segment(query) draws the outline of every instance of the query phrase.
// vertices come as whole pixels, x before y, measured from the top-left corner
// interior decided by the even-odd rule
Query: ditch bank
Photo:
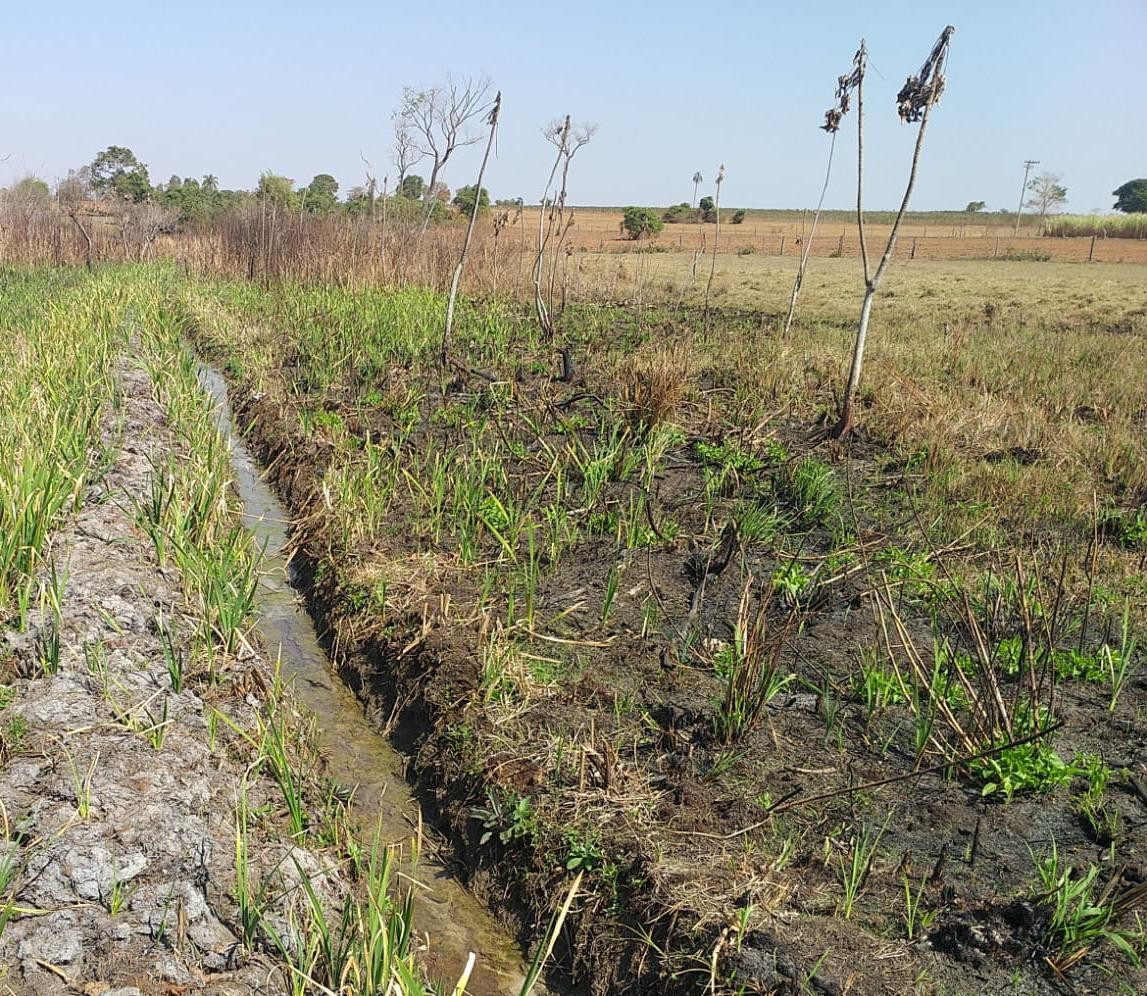
[[[227,724],[248,729],[274,676],[268,660],[252,651],[230,662],[224,682],[173,689],[164,644],[181,655],[187,646],[175,632],[190,630],[177,571],[159,565],[133,518],[133,504],[146,499],[155,459],[175,443],[143,371],[122,371],[119,423],[106,419],[103,444],[117,454],[106,474],[88,488],[78,512],[53,535],[50,574],[23,631],[8,628],[0,638],[4,669],[0,787],[0,869],[12,897],[0,913],[0,992],[25,994],[76,993],[122,996],[158,993],[281,993],[287,984],[276,962],[248,948],[236,903],[235,806],[244,791],[252,808],[276,811],[275,789],[267,777],[248,777],[249,758]],[[331,855],[299,847],[270,820],[250,831],[251,874],[284,885],[287,868],[306,869],[324,895],[338,891],[341,876]]]
[[[418,962],[452,987],[474,951],[479,958],[466,991],[481,996],[506,996],[520,991],[525,970],[520,952],[435,856],[401,772],[403,761],[368,723],[357,700],[337,681],[290,580],[284,554],[285,516],[242,447],[234,447],[234,480],[246,524],[265,551],[255,600],[257,632],[234,653],[199,660],[193,636],[203,628],[191,611],[178,568],[162,563],[140,524],[143,507],[156,498],[161,469],[182,445],[144,370],[126,366],[120,371],[117,401],[101,429],[108,465],[89,485],[77,509],[54,533],[36,598],[22,626],[13,618],[0,631],[0,877],[7,900],[0,904],[0,993],[108,996],[280,994],[300,990],[276,952],[274,937],[297,938],[311,896],[333,910],[355,889],[349,840],[355,822],[361,851],[422,838],[421,859],[401,872],[415,892]],[[286,825],[283,792],[255,740],[267,722],[282,724],[297,771],[288,774],[301,791],[308,829],[301,835]],[[226,411],[219,410],[220,436],[229,435]],[[221,383],[207,375],[203,387],[221,392]]]
[[[569,887],[570,872],[554,855],[484,839],[484,826],[475,819],[475,810],[508,781],[529,784],[530,769],[511,758],[479,759],[450,733],[462,717],[479,680],[470,643],[476,634],[431,626],[429,604],[420,606],[384,633],[364,624],[345,603],[338,573],[307,540],[307,521],[312,523],[327,456],[320,447],[299,447],[287,421],[270,400],[232,383],[233,413],[272,485],[290,509],[296,522],[293,564],[310,608],[344,683],[355,694],[378,729],[385,730],[408,761],[407,778],[426,815],[443,834],[445,847],[468,887],[526,947],[536,942]],[[659,936],[644,936],[645,920],[610,905],[592,892],[581,895],[556,945],[553,984],[595,993],[645,992],[696,993],[695,981],[669,977],[656,951],[657,941],[665,942],[673,932],[666,918]],[[506,766],[497,782],[487,778],[489,767]],[[438,599],[450,593],[425,592]]]
[[[406,763],[365,715],[356,697],[334,676],[312,620],[296,591],[301,579],[289,556],[288,514],[273,493],[247,449],[234,430],[225,380],[213,367],[200,368],[201,384],[213,400],[218,431],[229,441],[236,492],[243,508],[242,518],[263,554],[255,624],[263,643],[278,657],[283,675],[292,680],[297,700],[316,717],[317,736],[329,776],[354,791],[351,808],[365,836],[377,832],[382,841],[397,843],[423,832],[419,804],[402,776]],[[519,993],[526,972],[519,949],[457,881],[449,867],[439,859],[437,843],[430,838],[411,874],[417,883],[414,922],[428,937],[423,958],[433,978],[452,981],[460,978],[471,951],[478,959],[466,991],[476,996],[502,996]]]

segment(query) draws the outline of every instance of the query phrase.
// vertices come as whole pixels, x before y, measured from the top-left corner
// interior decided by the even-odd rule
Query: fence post
[[[910,256],[910,260],[914,260],[916,256],[917,241],[914,236],[912,243],[911,251]]]
[[[1096,243],[1096,237],[1093,233],[1091,239],[1089,251],[1088,262],[1093,262],[1094,256],[1094,251]]]
[[[842,234],[839,238],[837,251],[837,255],[842,258],[843,256],[844,234]]]
[[[785,242],[785,236],[781,236],[779,254],[782,258],[784,256]]]

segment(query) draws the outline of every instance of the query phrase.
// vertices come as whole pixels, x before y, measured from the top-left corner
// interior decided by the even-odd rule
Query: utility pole
[[[1025,169],[1019,204],[1017,210],[1017,215],[1013,237],[1017,236],[1021,218],[1024,197],[1027,187],[1029,173],[1034,166],[1039,164],[1039,160],[1029,160],[1024,161]]]

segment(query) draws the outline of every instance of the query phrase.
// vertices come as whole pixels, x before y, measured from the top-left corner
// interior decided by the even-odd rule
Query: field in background
[[[91,204],[77,215],[93,238],[89,246],[75,223],[53,204],[32,209],[9,205],[0,223],[0,261],[33,265],[78,265],[169,258],[195,272],[246,279],[315,281],[343,286],[420,285],[442,290],[448,287],[465,232],[464,220],[455,215],[420,236],[416,205],[392,198],[378,204],[374,216],[308,215],[267,204],[248,204],[216,219],[173,231],[148,227],[132,214],[113,215],[104,204]],[[1025,224],[1020,238],[1012,238],[1010,226],[988,216],[953,213],[908,213],[896,247],[897,265],[939,260],[979,262],[991,267],[1017,262],[1043,264],[1050,262],[1147,263],[1147,239],[1082,234],[1120,224],[1132,231],[1140,218],[1058,218],[1055,224],[1074,224],[1079,237],[1039,236],[1035,219]],[[635,241],[620,236],[621,209],[574,208],[566,218],[573,222],[560,246],[562,260],[546,264],[556,289],[574,281],[577,273],[607,274],[606,287],[614,291],[620,279],[607,272],[618,259],[677,258],[671,265],[623,264],[630,273],[677,271],[707,275],[717,230],[712,224],[667,224],[657,238]],[[462,285],[463,294],[532,300],[532,273],[538,235],[538,208],[496,208],[478,220]],[[743,276],[751,286],[774,259],[795,269],[811,217],[799,211],[750,211],[741,225],[730,224],[733,211],[723,209],[718,248],[721,272]],[[811,248],[817,260],[835,257],[858,262],[859,242],[850,212],[825,212]],[[889,212],[869,212],[869,252],[880,254],[893,218]],[[683,281],[675,274],[676,287],[665,292],[668,302],[677,302]],[[600,304],[600,295],[583,279],[582,289]],[[622,287],[619,300],[645,297]],[[1039,281],[1037,264],[1025,272]]]
[[[883,322],[885,316],[896,315],[896,326],[908,318],[955,328],[967,322],[997,324],[1004,319],[1032,325],[1048,321],[1062,328],[1088,327],[1142,330],[1147,302],[1147,264],[1095,267],[1057,261],[1040,263],[998,260],[919,260],[890,267],[876,303],[874,322]],[[570,264],[570,293],[573,300],[590,299],[651,303],[701,302],[709,271],[709,258],[694,263],[694,253],[670,251],[619,256],[599,253],[575,253]],[[718,253],[711,298],[717,306],[757,310],[766,326],[787,308],[798,258]],[[863,284],[857,259],[817,259],[809,265],[802,293],[800,315],[806,321],[856,322]]]
[[[1098,237],[1092,247],[1091,232],[1074,237],[1040,237],[1037,219],[1025,219],[1018,238],[1013,237],[1014,220],[954,213],[950,218],[943,214],[909,213],[898,236],[897,258],[968,259],[989,259],[1019,255],[1048,258],[1059,261],[1147,262],[1147,239]],[[624,252],[653,247],[693,252],[703,244],[711,250],[715,228],[713,224],[669,224],[653,239],[635,242],[621,233],[621,208],[574,208],[575,223],[568,238],[575,249]],[[763,255],[800,256],[799,240],[811,227],[811,211],[803,219],[800,211],[749,211],[740,226],[729,223],[733,212],[723,208],[719,252],[754,251]],[[841,255],[856,258],[860,252],[855,217],[849,212],[823,212],[812,247],[815,256]],[[890,212],[870,212],[867,233],[870,252],[881,252],[893,219]],[[506,238],[536,242],[538,217],[536,208],[526,207]],[[1104,219],[1114,226],[1122,220]]]

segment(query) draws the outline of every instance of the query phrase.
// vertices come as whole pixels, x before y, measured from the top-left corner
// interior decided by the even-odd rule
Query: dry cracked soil
[[[107,418],[104,440],[115,460],[84,497],[81,509],[56,532],[49,559],[64,587],[58,614],[43,604],[32,609],[24,632],[8,629],[0,637],[0,657],[4,661],[3,763],[0,767],[0,872],[13,883],[13,902],[0,941],[0,992],[24,994],[81,993],[91,996],[143,994],[245,994],[283,991],[278,968],[241,944],[235,899],[235,808],[245,777],[244,759],[226,724],[209,721],[215,709],[239,725],[248,724],[272,673],[269,663],[253,649],[231,663],[222,683],[173,693],[164,655],[163,631],[188,632],[177,571],[159,566],[150,543],[135,525],[132,505],[146,493],[153,459],[171,449],[174,439],[141,369],[123,369],[118,416]],[[264,823],[251,829],[250,852],[260,877],[283,880],[305,868],[321,886],[328,873],[321,856],[303,850]],[[250,808],[274,810],[274,787],[256,775],[247,787]],[[58,667],[45,665],[58,648]]]

